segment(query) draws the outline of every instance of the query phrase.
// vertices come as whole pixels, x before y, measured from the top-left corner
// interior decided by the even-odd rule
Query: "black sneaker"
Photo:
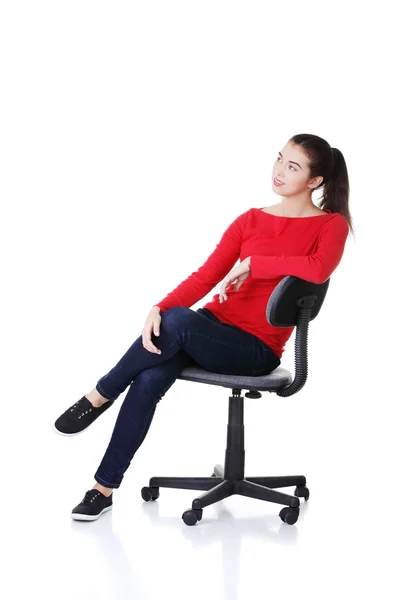
[[[113,404],[113,401],[108,401],[98,408],[94,407],[88,399],[84,396],[63,413],[55,422],[53,426],[54,431],[59,434],[68,436],[77,435],[90,425]]]
[[[113,492],[108,498],[97,489],[91,489],[85,493],[85,495],[81,503],[74,508],[71,513],[71,518],[78,520],[83,520],[88,521],[95,520],[101,516],[105,512],[111,510],[113,502],[112,500]]]

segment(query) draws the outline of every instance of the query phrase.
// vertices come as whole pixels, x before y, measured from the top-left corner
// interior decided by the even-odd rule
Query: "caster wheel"
[[[182,518],[186,525],[192,526],[202,519],[203,511],[203,509],[189,509],[183,513]]]
[[[147,502],[151,500],[156,500],[159,496],[159,488],[157,487],[152,486],[150,487],[143,487],[141,490],[141,494],[143,499]]]
[[[216,464],[218,465],[215,465],[213,473],[212,472],[211,477],[222,477],[223,479],[224,471],[224,466],[220,464]]]
[[[304,497],[304,499],[306,502],[309,498],[310,493],[308,488],[304,485],[300,486],[297,486],[295,489],[294,495],[298,497]]]
[[[282,520],[283,521],[290,525],[294,524],[298,520],[299,512],[299,508],[289,507],[285,507],[280,511],[279,515]]]

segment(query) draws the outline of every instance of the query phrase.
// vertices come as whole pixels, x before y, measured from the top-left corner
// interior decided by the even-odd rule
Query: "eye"
[[[297,169],[295,169],[293,165],[290,165],[290,169],[291,167],[296,173]],[[279,155],[277,158],[278,162],[279,161],[281,157]]]

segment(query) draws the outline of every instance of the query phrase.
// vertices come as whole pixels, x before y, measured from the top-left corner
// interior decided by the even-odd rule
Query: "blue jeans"
[[[142,335],[137,339],[114,367],[96,383],[96,389],[101,395],[113,402],[130,385],[128,392],[121,406],[108,447],[94,477],[97,482],[109,488],[118,488],[133,457],[145,438],[153,418],[157,404],[176,380],[185,367],[197,365],[209,371],[226,374],[255,376],[268,374],[279,366],[281,361],[268,346],[255,336],[241,329],[222,322],[208,309],[200,308],[196,311],[182,306],[178,306],[167,310],[161,315],[160,336],[151,335],[152,343],[161,350],[161,355],[147,351],[142,344]]]

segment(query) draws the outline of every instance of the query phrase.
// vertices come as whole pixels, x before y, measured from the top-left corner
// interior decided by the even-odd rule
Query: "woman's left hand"
[[[220,289],[220,298],[219,296],[220,303],[228,299],[227,295],[225,292],[226,288],[237,280],[235,286],[235,291],[237,292],[241,286],[243,282],[247,279],[250,274],[250,256],[244,260],[230,272],[223,282]]]

